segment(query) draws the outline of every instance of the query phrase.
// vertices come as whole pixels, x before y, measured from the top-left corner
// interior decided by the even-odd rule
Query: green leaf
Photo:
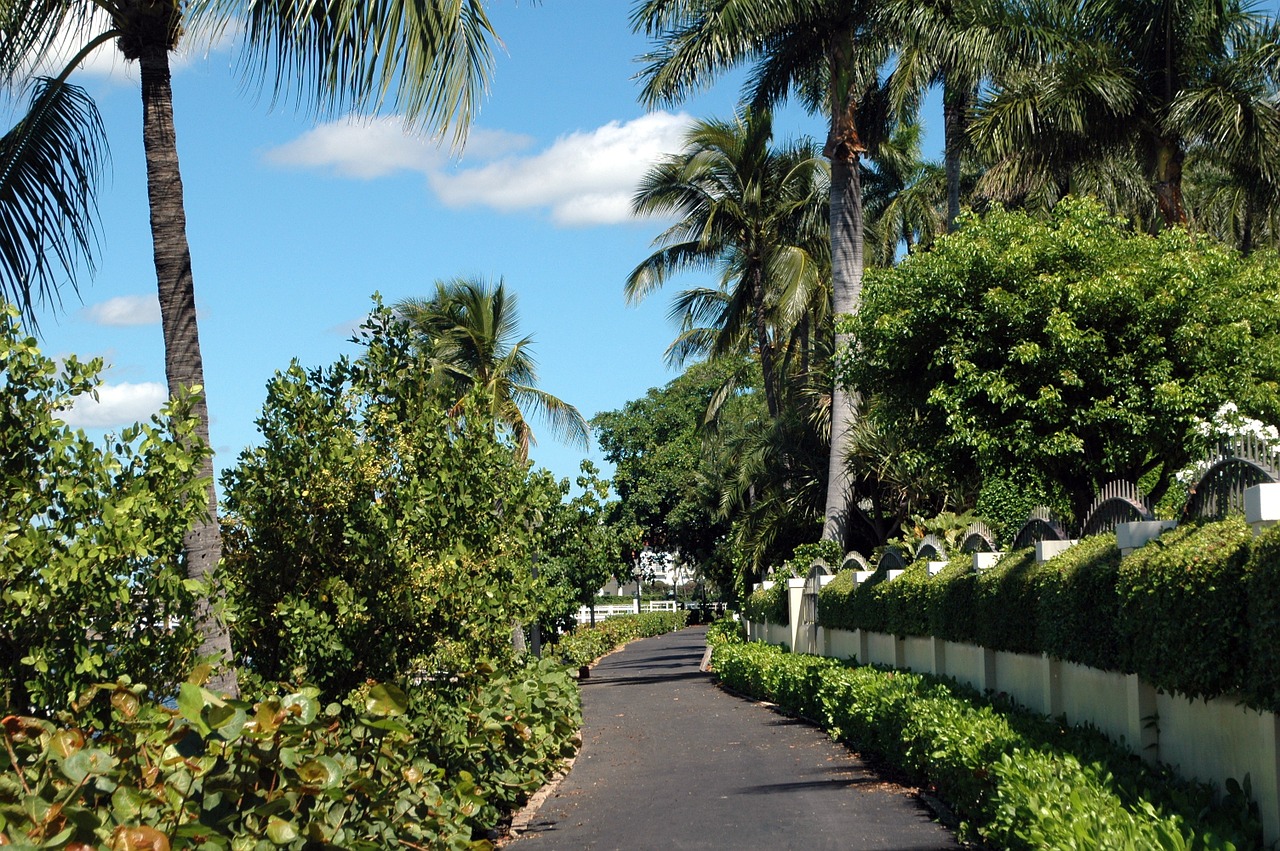
[[[378,684],[372,688],[366,701],[366,710],[370,715],[389,716],[404,715],[408,710],[409,700],[407,695],[399,688],[390,684]]]

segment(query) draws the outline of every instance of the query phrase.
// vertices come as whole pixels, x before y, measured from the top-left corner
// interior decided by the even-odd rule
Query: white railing
[[[637,603],[599,605],[595,606],[595,619],[599,621],[611,617],[635,614],[639,612],[676,611],[676,602],[669,601],[642,601],[637,609]],[[581,606],[577,612],[576,619],[579,624],[589,624],[591,620],[591,610],[586,606]]]

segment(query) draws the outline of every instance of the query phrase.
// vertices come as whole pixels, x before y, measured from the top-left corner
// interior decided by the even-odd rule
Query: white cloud
[[[154,294],[115,297],[103,302],[87,307],[84,311],[89,320],[99,325],[119,327],[155,324],[161,321],[158,297]]]
[[[644,171],[662,156],[679,151],[691,119],[688,115],[655,112],[625,123],[613,122],[589,132],[576,132],[560,138],[546,149],[531,156],[504,158],[476,168],[459,168],[453,174],[432,173],[430,183],[443,202],[452,206],[486,205],[504,211],[547,208],[556,222],[567,225],[611,224],[630,220],[630,200]]]
[[[561,137],[541,151],[520,155],[529,143],[529,138],[499,131],[473,130],[469,137],[463,162],[451,165],[447,152],[430,139],[408,132],[400,119],[350,119],[318,126],[297,139],[266,153],[267,161],[282,165],[328,169],[341,176],[370,179],[405,170],[422,172],[441,201],[451,207],[486,206],[505,212],[545,208],[557,223],[570,226],[619,223],[630,219],[630,200],[644,171],[661,156],[680,151],[691,116],[657,111],[625,123],[616,121],[590,131],[580,131]]]
[[[267,161],[279,165],[309,168],[327,168],[337,175],[362,179],[373,179],[404,170],[430,174],[448,163],[449,153],[436,140],[408,129],[402,119],[394,117],[364,118],[355,116],[318,126],[293,141],[268,151],[265,156]],[[498,131],[475,130],[469,136],[467,151],[482,157],[501,155],[528,146],[528,138]]]
[[[69,426],[80,428],[110,428],[124,426],[149,419],[168,399],[168,392],[164,384],[153,382],[106,384],[97,387],[98,400],[85,396],[78,397],[70,410],[64,412],[63,418]]]

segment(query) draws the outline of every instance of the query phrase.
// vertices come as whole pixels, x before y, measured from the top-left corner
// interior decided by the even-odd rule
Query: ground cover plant
[[[1149,766],[1092,730],[1067,727],[947,680],[912,673],[846,666],[834,660],[785,653],[760,643],[744,644],[726,629],[713,643],[713,665],[722,682],[735,690],[770,701],[821,723],[834,737],[867,754],[874,754],[936,792],[961,818],[960,835],[994,847],[1017,849],[1066,848],[1236,849],[1261,847],[1260,826],[1247,803],[1247,791],[1233,785],[1223,801],[1215,805],[1210,787],[1188,783]]]

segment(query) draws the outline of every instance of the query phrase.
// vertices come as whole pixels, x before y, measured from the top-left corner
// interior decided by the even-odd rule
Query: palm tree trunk
[[[944,82],[943,106],[944,116],[944,162],[947,184],[947,211],[946,228],[948,232],[954,231],[955,222],[960,212],[960,195],[961,157],[967,131],[968,92],[966,88],[957,86],[949,79]]]
[[[1186,224],[1187,220],[1181,185],[1184,154],[1176,139],[1161,137],[1155,140],[1154,163],[1154,187],[1160,212],[1164,218],[1166,226]]]
[[[757,263],[751,270],[751,296],[753,311],[754,332],[759,349],[767,409],[771,419],[775,420],[779,417],[778,376],[775,368],[773,347],[769,338],[762,270]]]
[[[167,45],[144,48],[139,56],[143,110],[143,139],[146,159],[151,227],[164,341],[166,374],[171,397],[197,386],[192,413],[197,421],[196,437],[209,446],[209,427],[189,247],[186,232],[184,199],[176,145]],[[207,580],[222,558],[211,453],[206,453],[198,474],[207,481],[208,515],[184,537],[188,578]],[[220,666],[209,686],[219,692],[238,697],[238,682],[231,660],[229,632],[217,614],[212,595],[197,600],[198,626],[202,636],[200,655],[213,659]]]
[[[860,302],[864,262],[863,249],[863,214],[857,149],[844,143],[831,154],[830,232],[832,263],[832,306],[835,317],[856,312]],[[831,405],[830,446],[823,540],[834,540],[844,546],[847,540],[852,496],[852,479],[846,462],[856,413],[857,393],[837,381],[833,388]],[[850,342],[849,335],[836,333],[836,350]]]

